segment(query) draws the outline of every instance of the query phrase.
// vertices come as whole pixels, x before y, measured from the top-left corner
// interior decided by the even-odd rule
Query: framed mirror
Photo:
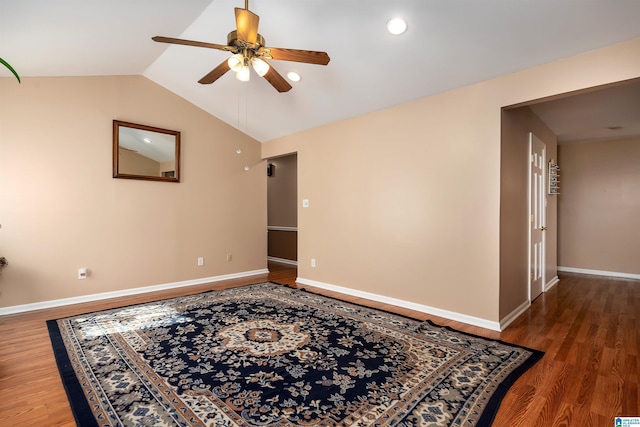
[[[180,182],[180,132],[138,124],[115,120],[113,120],[113,177],[117,178],[174,182]]]

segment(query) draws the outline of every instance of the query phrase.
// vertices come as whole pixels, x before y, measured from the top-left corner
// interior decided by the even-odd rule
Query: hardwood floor
[[[513,385],[503,401],[494,423],[496,427],[565,426],[614,426],[614,416],[640,416],[639,371],[640,323],[640,282],[574,275],[561,275],[559,284],[536,300],[529,309],[502,333],[487,330],[408,310],[316,289],[307,288],[316,292],[375,307],[450,326],[460,330],[545,351],[545,356]],[[270,264],[270,273],[265,275],[97,302],[81,304],[0,317],[0,426],[75,426],[74,420],[55,363],[45,321],[51,319],[130,304],[269,280],[284,284],[295,285],[296,269],[280,264]]]

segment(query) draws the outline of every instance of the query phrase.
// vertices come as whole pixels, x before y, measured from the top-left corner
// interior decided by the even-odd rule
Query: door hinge
[[[533,281],[534,276],[533,273],[530,273],[530,281]]]
[[[532,213],[530,217],[530,222],[533,223],[534,221],[534,216]]]

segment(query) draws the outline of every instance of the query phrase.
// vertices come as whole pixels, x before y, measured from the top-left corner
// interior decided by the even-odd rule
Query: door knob
[[[543,226],[539,229],[541,229],[541,231],[546,231],[547,229],[547,227]]]

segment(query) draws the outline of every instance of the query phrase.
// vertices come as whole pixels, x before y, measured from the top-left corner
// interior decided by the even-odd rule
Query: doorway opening
[[[268,239],[267,257],[270,265],[274,263],[297,267],[297,244],[298,238],[297,215],[297,154],[293,153],[285,156],[269,159],[267,169],[267,227]]]

